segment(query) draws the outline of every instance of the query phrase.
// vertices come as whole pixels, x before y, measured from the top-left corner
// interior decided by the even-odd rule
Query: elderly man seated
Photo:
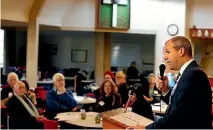
[[[43,129],[43,125],[42,120],[43,122],[43,117],[39,115],[39,114],[36,108],[33,104],[30,99],[28,99],[25,95],[25,85],[23,82],[19,81],[18,80],[13,89],[14,91],[14,95],[10,98],[9,99],[7,105],[8,111],[10,118],[9,117],[10,121],[9,123],[10,127],[8,128],[13,129]]]
[[[126,82],[126,76],[123,71],[120,71],[116,73],[116,78],[115,76],[117,87],[118,85],[118,93],[120,94],[123,105],[124,103],[125,105],[128,99],[128,94],[129,90],[128,92],[129,87]]]
[[[1,106],[5,106],[10,96],[11,97],[13,94],[13,88],[17,81],[19,80],[17,74],[13,72],[12,72],[8,74],[7,83],[8,81],[8,86],[3,87],[1,91]]]
[[[45,114],[47,118],[52,119],[59,113],[62,112],[72,111],[76,107],[77,103],[73,96],[72,92],[70,90],[66,90],[65,87],[65,81],[64,77],[61,73],[58,73],[54,74],[52,79],[53,81],[54,86],[52,90],[50,90],[47,94],[46,101],[47,109]]]

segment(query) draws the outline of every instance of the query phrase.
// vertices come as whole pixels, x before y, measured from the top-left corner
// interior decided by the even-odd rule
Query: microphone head
[[[160,72],[160,76],[163,77],[165,69],[166,69],[166,66],[163,64],[162,63],[159,67]]]

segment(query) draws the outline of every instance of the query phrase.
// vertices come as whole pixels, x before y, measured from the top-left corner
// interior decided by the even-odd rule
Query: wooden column
[[[111,62],[110,63],[111,51],[111,45],[110,40],[111,42],[111,37],[110,33],[108,33],[96,32],[95,35],[95,80],[98,85],[101,85],[102,81],[103,83],[104,72],[108,70],[110,70],[110,66]]]
[[[95,35],[95,80],[97,84],[97,85],[101,85],[102,81],[103,83],[104,67],[104,33],[100,32],[96,32]]]
[[[110,71],[111,63],[111,33],[105,33],[104,36],[104,72],[108,71],[109,69]]]
[[[192,54],[194,58],[194,52],[195,46],[193,42],[192,41],[190,34],[190,28],[192,27],[191,23],[192,25],[192,16],[190,15],[192,15],[191,11],[192,13],[192,9],[193,1],[191,0],[186,0],[186,8],[185,23],[185,36],[190,40],[192,48]]]
[[[27,47],[26,70],[26,76],[27,80],[29,83],[30,87],[34,87],[33,88],[37,87],[37,78],[38,62],[38,43],[39,29],[39,25],[37,21],[37,20],[33,21],[29,21],[28,25],[27,40]]]
[[[39,24],[38,17],[41,10],[43,6],[44,2],[44,0],[35,0],[29,14],[29,18],[27,34],[27,46],[26,71],[26,76],[27,80],[29,83],[30,87],[34,88],[37,87],[37,80],[38,62],[38,53],[39,29]]]

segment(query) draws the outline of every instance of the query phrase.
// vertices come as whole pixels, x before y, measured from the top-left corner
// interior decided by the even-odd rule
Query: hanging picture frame
[[[75,62],[86,63],[87,61],[87,50],[79,49],[75,49],[71,50],[71,62]]]

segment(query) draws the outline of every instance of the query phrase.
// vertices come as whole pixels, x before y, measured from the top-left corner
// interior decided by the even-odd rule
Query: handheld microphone
[[[159,67],[161,79],[162,81],[163,79],[166,66],[163,64],[162,63]]]

